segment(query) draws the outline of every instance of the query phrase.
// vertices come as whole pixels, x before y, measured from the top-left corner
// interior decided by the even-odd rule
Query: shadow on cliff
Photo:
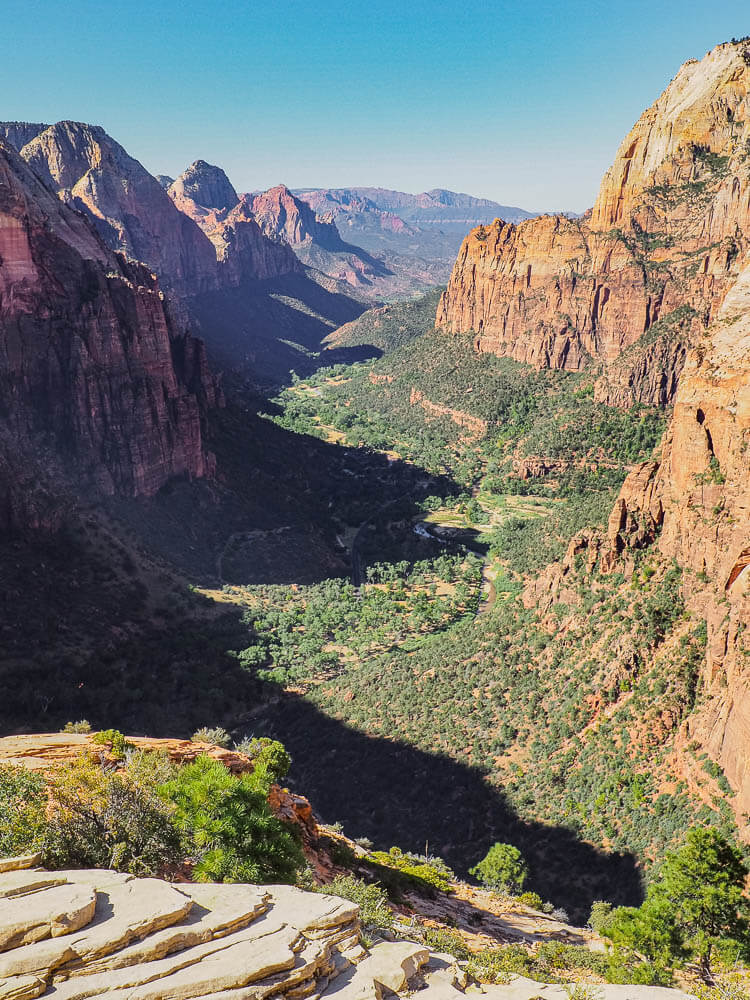
[[[464,876],[495,841],[516,843],[528,861],[531,873],[527,887],[567,909],[572,919],[587,920],[593,900],[604,899],[619,905],[636,905],[642,900],[643,888],[635,857],[629,854],[608,854],[581,840],[569,828],[522,821],[499,790],[487,782],[479,771],[444,755],[427,753],[402,743],[369,736],[321,713],[316,707],[299,696],[284,693],[248,721],[248,729],[259,735],[271,735],[285,743],[293,759],[289,782],[311,800],[317,815],[325,822],[342,822],[348,836],[367,836],[381,850],[396,845],[412,852],[437,854]]]

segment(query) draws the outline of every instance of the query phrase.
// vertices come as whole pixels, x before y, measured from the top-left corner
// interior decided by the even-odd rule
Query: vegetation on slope
[[[688,617],[681,599],[681,572],[652,553],[637,553],[629,572],[603,573],[589,532],[605,523],[628,467],[650,457],[664,427],[664,414],[638,406],[623,412],[594,402],[591,373],[539,372],[509,360],[475,353],[470,341],[429,330],[375,361],[323,370],[283,391],[276,420],[287,429],[387,453],[454,480],[458,494],[424,497],[421,504],[425,533],[457,553],[467,544],[484,555],[485,590],[491,580],[490,600],[471,614],[442,616],[439,627],[398,632],[400,623],[428,610],[423,590],[404,585],[390,634],[367,640],[367,629],[343,612],[333,628],[317,592],[295,592],[298,637],[306,653],[297,659],[278,650],[278,634],[288,632],[288,620],[270,614],[269,595],[240,595],[250,610],[262,598],[263,614],[250,613],[258,667],[276,680],[293,681],[320,713],[367,735],[461,762],[480,775],[521,819],[562,825],[578,838],[653,864],[692,822],[714,822],[729,833],[734,828],[722,774],[710,775],[701,760],[684,770],[693,750],[675,756],[675,734],[700,697],[699,676],[705,645],[705,625]],[[583,530],[583,540],[557,599],[544,602],[544,585],[528,585]],[[530,850],[530,883],[548,894],[562,872],[552,875],[548,845]],[[397,524],[413,550],[416,521],[389,510],[375,526],[380,540]],[[463,872],[481,853],[476,835],[461,847],[448,846],[447,861]],[[380,831],[355,804],[341,801],[348,827],[370,835]],[[378,785],[384,811],[398,814],[401,790]],[[364,586],[362,607],[367,617],[372,597]],[[316,780],[305,772],[308,787],[315,798]],[[365,554],[374,560],[378,549],[370,545]]]

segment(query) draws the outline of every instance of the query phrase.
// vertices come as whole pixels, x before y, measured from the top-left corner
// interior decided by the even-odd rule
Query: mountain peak
[[[187,198],[204,208],[221,210],[233,208],[239,201],[238,195],[223,169],[198,158],[169,186],[169,192],[174,199]]]

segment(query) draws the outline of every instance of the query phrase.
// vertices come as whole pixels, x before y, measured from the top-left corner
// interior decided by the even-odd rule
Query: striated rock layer
[[[0,124],[0,135],[13,145],[41,180],[66,203],[81,211],[88,217],[107,246],[147,265],[155,270],[165,285],[182,292],[194,293],[216,287],[217,281],[215,255],[210,242],[195,223],[178,210],[157,180],[100,127],[68,121],[44,126],[33,139],[16,123]]]
[[[144,267],[109,251],[82,216],[63,205],[10,146],[0,140],[0,454],[5,473],[0,490],[0,513],[4,525],[35,520],[23,507],[26,492],[23,473],[27,454],[39,455],[46,472],[57,466],[108,494],[144,495],[154,493],[172,476],[202,477],[212,466],[202,442],[201,419],[205,407],[215,402],[216,387],[207,372],[202,344],[189,336],[175,321],[153,275]]]
[[[697,740],[723,769],[736,795],[730,802],[742,827],[750,810],[750,646],[746,633],[750,615],[750,326],[750,262],[728,294],[708,334],[688,357],[677,394],[673,419],[664,440],[659,462],[643,464],[627,478],[609,524],[609,542],[613,553],[656,539],[662,552],[683,567],[683,586],[688,605],[707,622],[708,642],[698,710],[685,724],[684,741]]]
[[[750,62],[744,43],[719,45],[701,61],[688,61],[656,102],[644,113],[623,142],[602,184],[593,210],[580,220],[548,215],[515,225],[498,219],[490,226],[476,228],[466,237],[437,311],[436,324],[453,333],[472,334],[476,350],[493,352],[541,367],[579,370],[592,359],[605,367],[596,389],[598,399],[624,407],[635,402],[665,404],[673,400],[688,345],[714,317],[738,273],[750,233],[750,110],[747,96],[750,79]]]

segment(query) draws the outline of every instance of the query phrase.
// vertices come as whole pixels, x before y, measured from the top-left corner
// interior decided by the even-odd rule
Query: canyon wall
[[[576,370],[593,363],[601,368],[595,391],[599,400],[624,407],[635,402],[662,404],[672,402],[688,347],[709,325],[739,272],[750,230],[750,125],[747,96],[750,79],[750,56],[745,45],[727,43],[716,48],[702,60],[687,62],[654,105],[645,112],[622,143],[614,163],[604,177],[594,208],[581,219],[545,215],[516,225],[499,220],[473,230],[464,241],[436,315],[436,325],[456,334],[471,334],[476,350],[493,352],[541,367]]]
[[[652,539],[666,557],[676,560],[683,570],[683,589],[688,607],[707,623],[707,651],[698,703],[682,734],[684,744],[695,739],[720,764],[736,794],[731,804],[742,827],[750,807],[750,643],[747,632],[750,615],[750,261],[723,303],[707,334],[689,355],[675,399],[674,414],[658,461],[636,469],[627,479],[610,522],[609,539],[614,553]]]
[[[17,145],[28,135],[15,123],[0,124],[0,136],[5,136],[41,180],[64,202],[86,215],[107,246],[147,265],[156,272],[165,286],[183,292],[194,293],[215,287],[217,283],[215,255],[211,243],[192,220],[179,211],[155,178],[100,127],[74,122],[59,122],[44,128],[33,138],[22,145]]]
[[[216,401],[216,387],[207,370],[201,342],[190,337],[175,321],[153,275],[144,267],[109,251],[83,217],[62,204],[12,147],[0,140],[0,402],[3,479],[0,509],[5,525],[29,520],[29,510],[18,512],[23,505],[25,455],[35,456],[45,472],[62,471],[107,494],[141,495],[154,493],[172,476],[202,477],[212,466],[200,433],[202,413]]]
[[[304,268],[289,245],[277,235],[265,232],[250,208],[250,196],[239,198],[223,170],[198,159],[168,187],[168,193],[177,208],[197,224],[213,245],[217,263],[219,283],[221,287],[236,287],[247,281],[264,281],[292,274],[301,274]]]

